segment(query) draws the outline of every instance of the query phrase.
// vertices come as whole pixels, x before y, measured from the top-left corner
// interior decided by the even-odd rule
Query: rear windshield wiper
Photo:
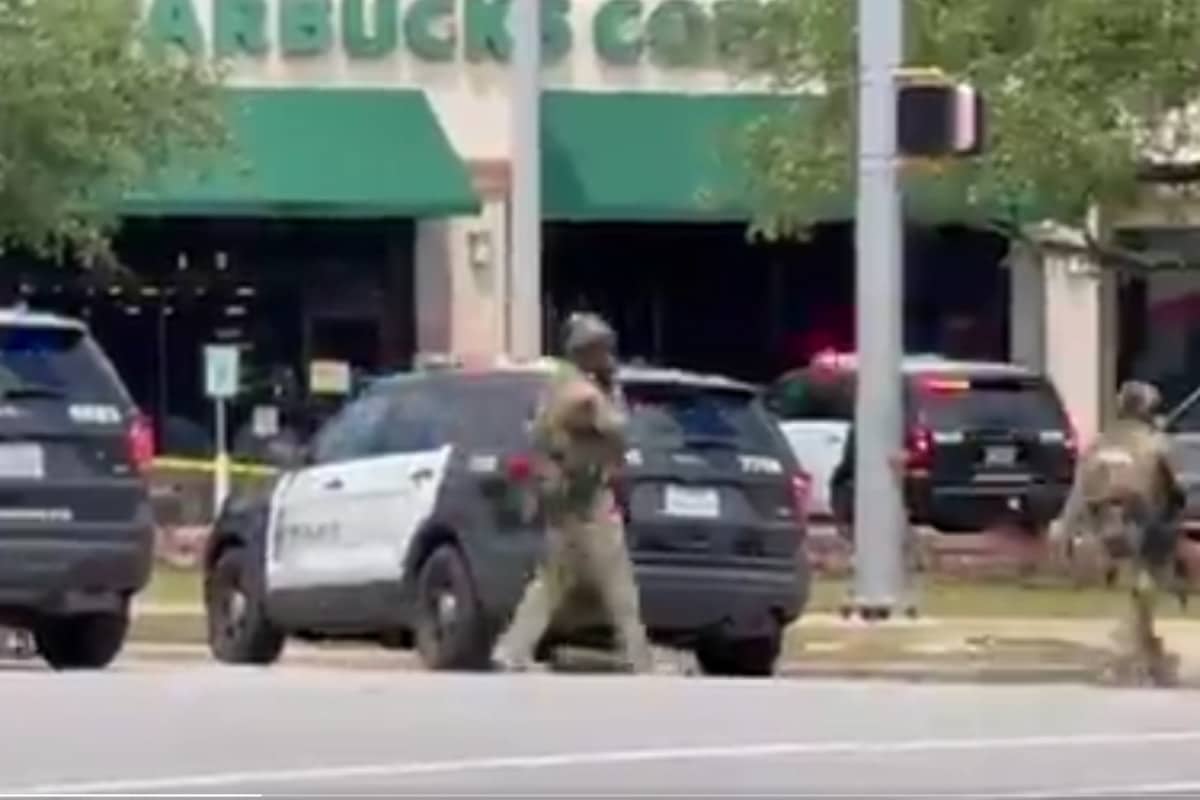
[[[60,399],[66,396],[64,391],[48,385],[29,383],[31,384],[21,384],[0,389],[0,397],[7,399],[26,399],[39,398]]]

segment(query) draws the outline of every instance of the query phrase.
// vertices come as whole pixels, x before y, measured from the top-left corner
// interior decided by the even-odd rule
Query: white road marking
[[[0,791],[0,796],[116,794],[121,793],[191,790],[279,783],[313,783],[359,779],[388,778],[487,771],[554,769],[563,767],[722,759],[752,759],[785,756],[837,756],[878,755],[1007,749],[1077,748],[1200,742],[1200,730],[1143,733],[1127,732],[1104,734],[898,741],[785,742],[736,745],[640,749],[516,756],[501,756],[425,761],[265,770],[250,770],[39,785]],[[1017,795],[1011,797],[1035,799],[1047,795]]]
[[[1125,785],[1121,786],[1085,787],[1070,789],[1050,789],[1028,792],[991,795],[994,800],[1101,800],[1105,798],[1130,798],[1151,797],[1156,795],[1181,796],[1200,795],[1200,781],[1188,782]]]

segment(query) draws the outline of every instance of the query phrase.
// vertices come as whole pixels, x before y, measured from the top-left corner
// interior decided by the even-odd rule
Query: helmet
[[[1117,415],[1122,418],[1151,421],[1158,412],[1161,401],[1161,395],[1156,387],[1148,383],[1137,381],[1127,381],[1120,387],[1117,397]]]
[[[563,350],[568,355],[574,354],[585,348],[596,345],[603,345],[610,349],[616,349],[616,334],[608,323],[598,315],[592,313],[578,312],[572,314],[563,325],[562,340]]]

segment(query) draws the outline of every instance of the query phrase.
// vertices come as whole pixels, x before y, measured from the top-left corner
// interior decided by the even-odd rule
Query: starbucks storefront
[[[547,0],[542,3],[546,92],[543,104],[544,293],[538,308],[516,306],[509,290],[515,269],[508,245],[511,121],[508,66],[511,53],[506,0],[144,0],[148,29],[156,38],[229,64],[229,106],[236,151],[200,177],[176,173],[129,202],[119,247],[131,273],[121,279],[28,277],[35,302],[88,313],[144,405],[162,420],[182,415],[203,428],[207,415],[200,392],[201,345],[216,338],[240,341],[254,370],[290,369],[302,380],[312,359],[343,360],[367,372],[405,366],[421,351],[484,356],[529,348],[512,336],[514,315],[537,315],[549,333],[565,311],[593,307],[615,319],[629,354],[763,380],[821,342],[851,347],[853,239],[848,218],[832,220],[806,242],[767,246],[748,242],[734,139],[741,127],[778,103],[722,70],[729,3],[694,0]],[[970,323],[955,347],[1002,357],[1008,353],[1008,274],[999,267],[1004,244],[985,234],[949,228],[913,233],[909,247],[910,347],[937,350]]]

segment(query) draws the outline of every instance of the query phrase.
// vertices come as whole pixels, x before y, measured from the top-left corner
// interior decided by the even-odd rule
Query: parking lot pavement
[[[1078,797],[1122,791],[1142,796],[1200,793],[1198,692],[1120,691],[1058,686],[925,686],[871,682],[726,681],[668,676],[440,675],[414,671],[347,670],[298,665],[253,670],[205,664],[124,664],[106,673],[55,674],[28,666],[0,671],[0,701],[17,724],[0,729],[0,793],[219,794],[351,794],[358,793],[556,796],[577,795],[639,796],[647,793],[837,795],[849,792],[930,797],[968,792],[994,797]]]

